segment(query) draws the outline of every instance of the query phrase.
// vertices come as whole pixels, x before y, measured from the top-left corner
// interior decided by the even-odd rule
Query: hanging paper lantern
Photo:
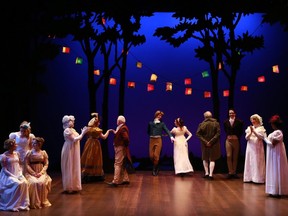
[[[185,78],[184,83],[186,85],[191,85],[192,81],[192,79],[190,78]]]
[[[219,62],[218,65],[218,70],[221,70],[222,68],[222,62]]]
[[[258,82],[265,82],[265,76],[259,76],[258,78]]]
[[[149,91],[153,91],[154,89],[154,85],[153,84],[149,84],[148,83],[147,88],[148,93]]]
[[[56,35],[52,34],[53,35],[48,35],[48,39],[49,38],[55,39],[56,37]]]
[[[135,88],[135,82],[130,82],[132,81],[128,82],[128,88]]]
[[[202,77],[205,78],[205,77],[209,77],[209,75],[208,71],[203,71],[202,73]]]
[[[204,91],[204,98],[210,98],[211,96],[211,92],[209,91]]]
[[[274,65],[273,67],[272,65],[272,69],[274,73],[279,73],[279,66],[278,65]]]
[[[83,63],[83,59],[79,57],[77,57],[75,61],[75,64],[82,64]]]
[[[105,17],[104,19],[102,16],[102,24],[105,25],[106,23]]]
[[[240,89],[242,91],[248,91],[248,86],[242,85]]]
[[[68,47],[63,47],[62,49],[62,53],[70,53],[70,48]]]
[[[191,95],[192,93],[192,88],[185,88],[185,95]]]
[[[230,96],[229,95],[229,90],[224,90],[223,92],[223,96],[226,97]]]
[[[99,76],[100,74],[100,70],[99,69],[95,69],[94,71],[94,75],[95,75]]]
[[[170,82],[166,82],[166,91],[172,91],[172,83]]]
[[[142,62],[139,62],[139,60],[136,64],[137,69],[138,68],[142,68]]]
[[[157,78],[157,75],[156,74],[152,74],[150,78],[151,83],[152,82],[156,82]]]
[[[114,78],[110,78],[109,83],[111,85],[116,85],[116,79]]]
[[[127,49],[126,55],[128,55],[128,51]],[[122,54],[124,51],[124,49],[122,49]]]

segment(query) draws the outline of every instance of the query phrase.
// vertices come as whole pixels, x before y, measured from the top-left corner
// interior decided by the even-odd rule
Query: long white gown
[[[195,171],[194,170],[192,164],[190,163],[189,156],[188,144],[186,141],[185,133],[186,134],[190,134],[192,135],[190,131],[188,130],[186,126],[185,125],[182,129],[182,130],[178,127],[174,127],[171,131],[171,132],[174,136],[174,149],[173,154],[174,164],[175,174],[186,173]]]
[[[283,140],[283,134],[281,130],[276,130],[271,133],[268,136],[266,143],[267,143],[266,156],[266,180],[265,191],[267,194],[278,195],[288,195],[288,165],[286,151],[285,146]],[[273,139],[275,142],[275,140],[279,141],[274,147],[272,144]]]
[[[29,210],[29,206],[30,202],[29,200],[28,183],[26,179],[22,174],[22,170],[19,164],[19,153],[14,151],[13,155],[6,152],[0,155],[0,160],[2,168],[0,174],[0,210],[9,211]]]
[[[49,166],[48,156],[47,152],[44,150],[36,151],[32,150],[27,153],[26,167],[26,171],[25,176],[29,183],[30,208],[34,208],[32,209],[52,206],[48,199],[48,195],[51,190],[51,185],[52,181],[51,177],[47,174],[48,164]],[[35,173],[40,173],[43,174],[39,177],[34,177]]]
[[[261,136],[260,140],[253,132],[249,139],[248,136],[250,133],[250,127],[249,127],[245,130],[246,136],[245,134],[245,138],[247,141],[244,169],[243,178],[244,182],[265,183],[265,156],[263,139],[267,136],[266,133],[266,129],[262,126],[254,127],[254,131],[255,131],[260,138]]]
[[[63,133],[65,141],[61,152],[61,162],[62,182],[64,191],[78,191],[82,190],[81,179],[81,170],[80,149],[80,140],[78,140],[74,141],[74,138],[79,136],[78,132],[73,128],[66,128]]]

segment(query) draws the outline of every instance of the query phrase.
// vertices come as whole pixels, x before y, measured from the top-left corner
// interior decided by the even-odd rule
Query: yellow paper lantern
[[[275,73],[279,73],[279,66],[278,65],[274,65],[273,67],[272,65],[272,71]]]
[[[152,82],[156,82],[157,78],[157,75],[156,74],[152,74],[150,78],[151,83]]]

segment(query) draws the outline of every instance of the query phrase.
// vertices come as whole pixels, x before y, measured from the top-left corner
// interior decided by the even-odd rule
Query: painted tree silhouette
[[[208,63],[210,68],[212,83],[212,95],[214,114],[215,118],[220,119],[219,87],[219,70],[221,68],[229,82],[229,88],[228,109],[234,106],[234,101],[235,83],[238,72],[240,68],[241,60],[245,57],[248,52],[252,53],[255,49],[259,49],[263,47],[264,41],[263,36],[253,36],[247,32],[237,36],[235,30],[244,13],[238,13],[228,10],[223,11],[218,11],[193,13],[182,11],[174,13],[172,17],[179,19],[179,23],[173,27],[161,27],[156,29],[154,35],[167,42],[174,47],[178,47],[186,42],[191,38],[195,39],[201,42],[202,46],[195,48],[196,53],[195,57]],[[222,66],[219,68],[219,64]]]

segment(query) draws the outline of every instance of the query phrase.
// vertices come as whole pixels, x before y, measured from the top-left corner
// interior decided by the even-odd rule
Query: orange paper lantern
[[[116,79],[114,78],[110,78],[109,83],[111,85],[116,85]]]
[[[137,69],[138,68],[142,68],[142,62],[139,62],[139,60],[136,64]]]
[[[221,70],[222,68],[222,63],[220,61],[218,64],[218,70]]]
[[[242,91],[248,91],[248,86],[242,85],[240,89]]]
[[[210,98],[211,96],[211,92],[209,91],[204,91],[204,98]]]
[[[128,88],[135,88],[135,82],[130,82],[132,81],[128,82]]]
[[[94,75],[95,75],[99,76],[100,74],[100,70],[99,69],[95,69],[94,71]]]
[[[192,88],[185,88],[185,95],[191,95],[192,93]]]
[[[172,91],[172,83],[170,82],[166,82],[166,91]]]

